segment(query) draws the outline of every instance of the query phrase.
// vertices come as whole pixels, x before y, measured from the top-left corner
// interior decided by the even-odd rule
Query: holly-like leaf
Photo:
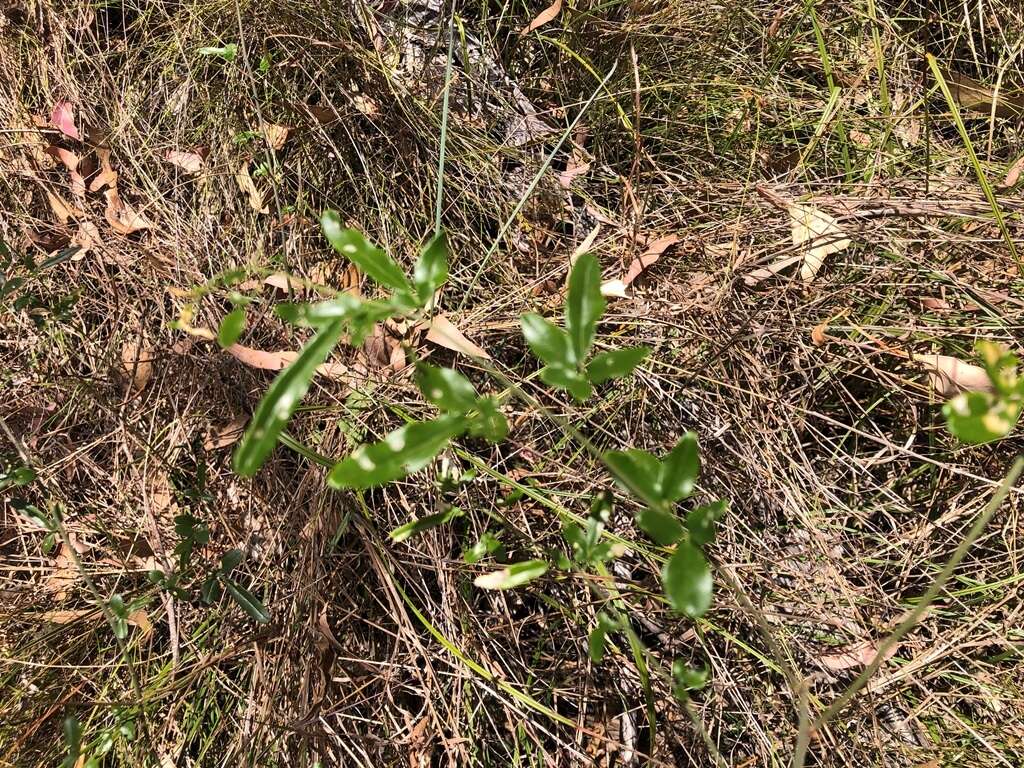
[[[416,370],[417,383],[425,399],[445,411],[452,413],[464,413],[477,406],[477,394],[471,382],[459,373],[449,368],[441,368],[425,363],[419,363]]]
[[[335,489],[345,488],[366,489],[403,477],[424,467],[445,447],[450,440],[464,430],[466,422],[462,415],[446,415],[432,421],[411,423],[396,430],[379,443],[361,445],[350,456],[336,464],[328,476],[328,484]]]
[[[648,507],[640,511],[637,515],[637,523],[651,538],[661,546],[670,546],[678,541],[683,537],[684,531],[683,525],[675,515],[655,508]]]
[[[696,434],[692,432],[687,432],[662,462],[660,485],[663,498],[670,502],[676,502],[691,495],[700,470],[699,451]]]
[[[303,347],[295,361],[277,376],[260,402],[241,441],[236,449],[233,459],[235,471],[242,476],[251,476],[256,472],[276,445],[278,438],[307,391],[318,366],[324,362],[340,338],[344,326],[342,320],[335,320],[320,328],[309,342]]]
[[[534,355],[546,364],[568,368],[575,367],[572,355],[569,336],[566,332],[535,313],[526,313],[521,318],[521,324],[524,337]]]
[[[400,543],[414,535],[433,528],[441,526],[462,515],[462,509],[453,507],[444,512],[430,515],[409,522],[392,530],[389,535],[393,542]]]
[[[565,314],[566,328],[570,337],[574,356],[573,362],[578,363],[585,361],[593,343],[597,321],[605,309],[605,301],[600,289],[600,267],[597,259],[592,253],[585,253],[578,258],[570,274]]]
[[[398,265],[386,252],[372,245],[356,230],[344,228],[338,211],[327,209],[321,217],[321,225],[323,232],[334,249],[355,264],[362,272],[381,285],[409,295],[413,293],[412,287],[403,271]]]
[[[650,354],[650,349],[646,347],[635,347],[616,350],[599,354],[594,357],[587,366],[587,376],[593,384],[598,385],[610,379],[620,378],[628,375]]]
[[[710,606],[712,597],[712,580],[709,566],[701,551],[691,543],[685,541],[678,544],[676,551],[664,566],[662,573],[662,583],[670,604],[674,609],[695,619],[704,614]]]
[[[436,290],[447,281],[449,273],[448,246],[446,237],[443,232],[438,232],[422,251],[419,258],[414,266],[414,275],[413,279],[419,301],[422,306],[428,305]]]

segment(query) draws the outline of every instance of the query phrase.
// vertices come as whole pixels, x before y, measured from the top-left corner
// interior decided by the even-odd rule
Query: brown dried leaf
[[[61,101],[56,103],[51,114],[50,123],[59,129],[62,133],[71,138],[79,141],[81,137],[74,123],[74,109],[70,102],[65,101]]]
[[[259,191],[249,173],[247,164],[241,164],[234,177],[241,191],[248,196],[250,205],[254,211],[263,214],[269,214],[269,206],[265,205],[263,193]]]
[[[273,150],[278,151],[282,149],[288,138],[291,128],[283,125],[268,123],[264,123],[262,127],[263,135],[267,143]]]
[[[828,325],[827,321],[819,324],[814,327],[811,332],[811,339],[813,344],[818,347],[825,345],[828,339],[827,331]]]
[[[1002,189],[1008,189],[1014,187],[1018,182],[1022,172],[1024,172],[1024,155],[1023,155],[1011,165],[1001,185]]]
[[[241,362],[255,368],[274,371],[281,370],[292,362],[298,357],[298,353],[293,351],[265,351],[255,349],[238,344],[234,344],[225,350]],[[338,363],[327,363],[319,365],[316,372],[326,378],[335,380],[345,378],[349,372],[348,366]]]
[[[438,313],[426,325],[426,339],[445,348],[473,357],[480,357],[486,359],[491,359],[490,355],[480,347],[468,340],[462,332],[444,315]]]
[[[94,615],[94,618],[98,619],[102,618],[102,613],[96,608],[83,608],[79,609],[55,610],[43,612],[37,616],[44,621],[57,624],[67,624],[90,615]]]
[[[996,118],[1015,117],[1024,114],[1024,97],[1019,93],[1008,92],[1006,88],[1000,88],[998,92],[993,88],[968,76],[954,72],[950,72],[947,80],[953,100],[960,106],[967,110],[990,115],[994,108]]]
[[[951,309],[950,305],[946,300],[935,297],[924,297],[920,300],[923,308],[935,311],[947,311]]]
[[[797,256],[787,257],[777,261],[767,267],[755,269],[751,271],[743,276],[744,283],[749,287],[755,286],[794,265],[804,260],[803,254]]]
[[[78,574],[74,559],[66,545],[62,542],[56,554],[53,567],[50,573],[43,582],[44,589],[52,595],[56,601],[61,602],[67,599],[68,593],[78,578]],[[79,549],[76,539],[73,534],[69,534],[69,539],[72,545]]]
[[[808,281],[814,278],[828,255],[844,250],[849,246],[851,241],[847,238],[834,217],[812,206],[804,204],[790,204],[789,210],[793,246],[803,251],[803,262],[800,272],[801,280]]]
[[[287,273],[281,272],[273,273],[264,278],[264,283],[272,286],[286,293],[290,290],[294,293],[301,293],[304,289],[304,285],[301,281],[291,277]]]
[[[116,187],[110,187],[103,192],[107,203],[105,211],[105,217],[108,223],[115,232],[124,235],[129,235],[135,232],[154,228],[153,224],[144,216],[136,211],[127,203],[121,200]]]
[[[985,370],[978,366],[967,363],[953,356],[941,355],[914,355],[910,357],[924,366],[928,373],[932,385],[938,394],[945,397],[951,397],[965,391],[992,391],[992,385]]]
[[[122,347],[122,366],[127,377],[129,394],[136,394],[142,391],[151,379],[153,372],[153,362],[155,354],[153,348],[147,345],[144,336],[127,340]]]
[[[562,4],[561,0],[554,0],[554,2],[543,10],[526,26],[521,31],[519,36],[524,36],[534,30],[554,20],[559,14],[561,10]]]
[[[142,638],[148,637],[153,631],[153,626],[146,611],[140,608],[129,613],[127,617],[127,622],[139,628]]]
[[[204,440],[204,448],[207,452],[231,446],[239,440],[243,434],[249,419],[249,416],[240,416],[223,425],[212,429]]]
[[[159,469],[155,469],[148,477],[146,481],[146,496],[148,500],[150,510],[155,516],[172,517],[178,510],[173,488],[167,473]]]
[[[680,240],[678,235],[672,234],[648,242],[645,250],[640,256],[633,260],[628,269],[621,279],[622,287],[628,286],[648,267],[658,261],[665,251]]]
[[[627,286],[621,279],[616,279],[603,282],[600,288],[601,294],[606,297],[628,298]]]
[[[860,667],[865,667],[873,663],[878,653],[878,646],[870,640],[864,640],[848,646],[840,653],[825,655],[818,658],[818,663],[826,669],[835,672]],[[886,661],[894,655],[899,647],[895,644],[887,650],[882,660]]]
[[[86,214],[80,209],[64,200],[61,196],[46,189],[46,195],[51,208],[62,224],[66,224],[70,219],[84,219]]]
[[[77,197],[84,197],[86,188],[85,181],[79,169],[80,163],[80,158],[75,153],[65,149],[54,146],[49,146],[43,152],[58,159],[65,167],[69,173],[71,181],[71,193]]]
[[[173,150],[169,150],[165,156],[166,161],[189,174],[199,174],[204,168],[204,158],[195,152],[189,152]]]

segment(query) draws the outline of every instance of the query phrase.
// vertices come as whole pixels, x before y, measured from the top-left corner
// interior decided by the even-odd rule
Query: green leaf
[[[567,368],[574,367],[569,337],[566,332],[535,313],[526,313],[521,318],[521,325],[523,334],[531,350],[535,356],[548,365],[555,365]]]
[[[622,349],[599,354],[594,357],[587,366],[587,376],[593,384],[598,385],[610,379],[619,378],[629,375],[650,353],[650,349],[646,347],[635,347]]]
[[[574,367],[565,367],[558,365],[549,365],[540,371],[540,378],[548,385],[556,388],[568,390],[576,401],[581,402],[589,398],[592,393],[592,387],[589,381]]]
[[[218,57],[226,61],[230,62],[234,60],[237,54],[237,44],[231,43],[224,46],[212,46],[202,47],[197,50],[198,55]]]
[[[446,415],[432,421],[411,423],[389,434],[384,440],[373,444],[365,444],[356,449],[350,456],[335,465],[328,477],[328,484],[335,489],[346,488],[365,489],[401,478],[426,466],[445,445],[465,428],[465,420],[462,416]]]
[[[62,726],[65,743],[68,754],[62,763],[62,768],[73,768],[79,757],[81,752],[81,744],[83,733],[81,725],[76,716],[72,714],[64,718]]]
[[[715,523],[727,512],[727,500],[720,500],[709,504],[700,506],[690,511],[686,517],[686,527],[689,533],[690,541],[697,546],[704,546],[715,538]]]
[[[477,415],[471,418],[469,426],[471,434],[476,437],[480,437],[494,444],[501,442],[508,435],[509,427],[506,417],[499,409],[496,399],[492,397],[481,397],[476,402]]]
[[[684,533],[684,528],[676,516],[667,512],[657,509],[648,507],[640,511],[637,515],[637,523],[645,532],[661,546],[670,546],[680,540]]]
[[[224,575],[228,574],[241,563],[244,557],[243,552],[238,548],[227,551],[222,557],[220,563],[220,573]]]
[[[463,557],[464,561],[468,564],[475,564],[488,555],[503,551],[503,546],[499,539],[486,530],[473,545],[464,552]]]
[[[701,551],[689,542],[681,542],[672,556],[665,565],[662,572],[662,583],[670,604],[674,609],[694,618],[703,615],[710,606],[712,595],[712,580],[709,567]]]
[[[588,650],[591,660],[595,663],[600,663],[603,659],[606,643],[607,635],[620,629],[619,624],[610,616],[602,611],[597,614],[597,624],[594,629],[590,634],[588,640]]]
[[[661,501],[661,465],[657,458],[649,453],[636,449],[631,449],[626,451],[608,451],[603,454],[602,460],[611,471],[615,480],[624,490],[638,497],[652,506],[659,506]]]
[[[389,537],[396,543],[402,542],[414,535],[447,523],[463,514],[461,509],[453,507],[444,512],[430,515],[405,524],[394,529],[389,533]]]
[[[411,295],[413,290],[405,274],[395,261],[384,251],[372,245],[356,230],[343,228],[340,216],[337,211],[327,209],[321,217],[321,227],[329,242],[336,251],[350,260],[364,273],[379,284]]]
[[[961,441],[972,444],[981,444],[1005,437],[1014,429],[1020,417],[1024,400],[1018,396],[1004,397],[983,392],[964,392],[945,403],[943,409],[949,431]]]
[[[425,306],[429,303],[437,289],[447,281],[449,273],[448,246],[446,237],[443,232],[438,232],[423,250],[414,267],[414,283],[421,306]]]
[[[447,412],[463,414],[477,406],[477,394],[472,384],[462,375],[450,368],[441,368],[425,363],[418,363],[416,370],[417,383],[425,399]]]
[[[246,315],[244,307],[237,307],[226,315],[219,326],[217,340],[219,345],[223,348],[229,347],[236,343],[246,325]]]
[[[200,587],[200,595],[202,600],[207,604],[211,604],[220,598],[222,588],[218,574],[213,573],[204,580]]]
[[[689,691],[702,689],[706,683],[708,673],[706,668],[696,668],[688,666],[682,659],[675,659],[672,665],[672,675],[674,682],[673,695],[682,702],[689,698]]]
[[[530,560],[513,564],[503,569],[478,576],[474,581],[474,585],[483,589],[505,590],[521,586],[542,576],[547,570],[549,566],[545,560]]]
[[[605,308],[605,301],[600,290],[601,277],[600,268],[597,258],[592,253],[585,253],[578,258],[569,277],[568,295],[565,315],[566,327],[571,339],[575,363],[581,363],[585,361],[593,342],[597,322]]]
[[[675,447],[663,460],[660,483],[663,498],[670,502],[676,502],[691,495],[700,470],[699,451],[696,434],[688,431],[679,441]]]
[[[256,472],[276,445],[279,436],[306,393],[317,367],[324,362],[340,338],[344,327],[342,320],[336,320],[317,331],[313,338],[303,347],[295,361],[277,376],[260,402],[234,454],[234,469],[239,475],[250,476]]]
[[[270,615],[262,602],[246,589],[242,587],[230,578],[224,577],[223,582],[229,594],[240,607],[255,621],[261,624],[267,624],[270,620]]]

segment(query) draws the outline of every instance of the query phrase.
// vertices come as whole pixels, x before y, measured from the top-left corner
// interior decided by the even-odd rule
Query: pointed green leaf
[[[438,232],[423,250],[414,267],[414,281],[417,295],[422,306],[427,305],[437,289],[447,281],[449,272],[448,246],[446,237],[443,232]]]
[[[600,663],[603,659],[608,634],[616,631],[620,628],[617,622],[610,616],[603,612],[599,612],[597,616],[597,624],[590,634],[588,640],[588,650],[591,660],[595,663]]]
[[[462,375],[450,368],[441,368],[425,363],[418,363],[416,370],[417,384],[425,399],[445,411],[453,413],[464,413],[476,407],[477,394],[472,384]]]
[[[465,551],[463,555],[464,562],[468,564],[475,564],[488,555],[501,553],[504,549],[502,544],[498,538],[488,531],[485,531],[480,537],[478,541]]]
[[[335,465],[328,477],[328,484],[335,489],[345,488],[366,489],[403,477],[424,467],[440,452],[451,439],[462,432],[465,427],[465,420],[462,416],[446,415],[432,421],[411,423],[394,431],[378,443],[361,445],[348,457]]]
[[[478,576],[474,581],[474,585],[480,588],[502,590],[518,587],[536,579],[543,575],[549,567],[547,562],[542,560],[530,560],[513,564],[503,569]]]
[[[379,284],[409,294],[413,293],[412,287],[403,271],[393,259],[384,251],[372,245],[357,230],[343,228],[340,216],[337,211],[327,209],[321,217],[321,225],[323,232],[334,249],[355,264],[361,271]]]
[[[396,543],[401,543],[415,534],[440,526],[463,514],[461,509],[453,507],[444,512],[430,515],[405,524],[394,529],[389,533],[389,537]]]
[[[704,614],[710,606],[712,595],[712,581],[709,567],[701,551],[689,542],[681,542],[672,556],[665,565],[662,572],[662,583],[670,604],[674,609],[695,619]]]
[[[675,515],[661,510],[648,507],[640,511],[637,515],[637,523],[649,536],[661,546],[670,546],[683,538],[684,530],[683,526]]]
[[[509,430],[507,419],[499,409],[496,399],[492,397],[480,397],[476,403],[477,414],[471,419],[469,427],[472,435],[476,437],[480,437],[492,443],[498,443],[505,439]]]
[[[599,354],[594,357],[587,366],[587,376],[594,385],[600,384],[610,379],[619,378],[629,375],[650,353],[650,349],[646,347],[635,347],[622,349]]]
[[[240,607],[257,623],[264,624],[270,622],[270,615],[261,601],[250,592],[229,578],[225,577],[223,583],[229,594]]]
[[[540,371],[540,378],[548,385],[556,388],[568,390],[576,401],[581,402],[589,398],[592,393],[592,387],[589,381],[574,367],[565,367],[557,365],[549,365]]]
[[[675,502],[688,497],[692,494],[695,482],[700,471],[699,452],[696,434],[688,431],[679,441],[675,447],[663,460],[660,483],[664,500]]]
[[[715,538],[715,523],[727,512],[727,500],[720,500],[709,504],[700,506],[690,511],[686,517],[686,527],[689,533],[689,538],[692,543],[698,546],[704,546]]]
[[[657,458],[647,452],[635,449],[624,451],[610,451],[603,454],[602,460],[611,471],[614,479],[625,490],[653,506],[659,506],[661,501],[661,492],[660,483],[661,465]]]
[[[235,344],[243,331],[246,323],[246,316],[244,307],[237,307],[226,315],[219,326],[217,340],[220,347],[227,348]]]
[[[220,570],[221,574],[228,574],[241,563],[244,557],[243,552],[238,548],[227,551],[222,557],[220,564]]]
[[[342,320],[336,320],[320,328],[311,340],[303,347],[295,361],[277,376],[260,402],[234,454],[233,460],[235,471],[242,476],[251,476],[256,472],[276,445],[277,439],[306,393],[318,366],[324,362],[340,338],[344,326]]]
[[[546,364],[569,367],[573,365],[569,336],[566,332],[535,313],[526,313],[521,318],[521,324],[524,337],[534,355]]]
[[[566,309],[565,314],[566,328],[570,336],[575,357],[574,362],[581,363],[585,361],[592,345],[597,322],[605,308],[605,300],[600,291],[601,275],[598,259],[592,253],[585,253],[579,257],[570,274]]]

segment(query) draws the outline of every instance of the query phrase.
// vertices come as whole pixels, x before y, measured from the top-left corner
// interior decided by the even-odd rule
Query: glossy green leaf
[[[477,413],[471,419],[469,425],[470,432],[473,436],[482,438],[492,443],[498,443],[505,439],[509,430],[508,421],[498,406],[497,400],[493,397],[481,397],[476,402]]]
[[[218,330],[217,341],[222,348],[229,347],[236,343],[246,325],[246,315],[244,307],[236,307],[222,319]]]
[[[650,349],[646,347],[635,347],[611,351],[596,355],[587,366],[587,376],[594,385],[600,384],[610,379],[619,378],[629,375],[650,353]]]
[[[236,548],[228,551],[221,557],[220,566],[220,573],[226,575],[232,571],[242,562],[244,555],[242,551]]]
[[[709,566],[701,551],[693,545],[685,541],[678,544],[676,551],[662,569],[662,583],[670,604],[674,609],[693,618],[703,615],[710,606],[712,597],[712,580]]]
[[[483,589],[505,590],[521,586],[542,576],[547,570],[549,566],[545,560],[530,560],[513,564],[503,569],[478,576],[474,581],[474,585]]]
[[[600,266],[596,257],[590,253],[585,253],[578,258],[570,274],[565,314],[566,328],[570,337],[574,356],[574,362],[581,363],[586,360],[593,342],[597,322],[605,308],[605,301],[600,290],[601,277]]]
[[[961,441],[972,444],[982,444],[1005,437],[1013,430],[1019,420],[1024,403],[1024,399],[1016,396],[1006,397],[984,392],[963,392],[944,404],[943,411],[949,431]]]
[[[335,489],[345,488],[366,489],[403,477],[424,467],[443,449],[451,439],[462,432],[465,426],[465,420],[462,416],[446,415],[432,421],[412,423],[397,429],[379,443],[361,445],[348,457],[335,465],[328,477],[328,484]]]
[[[462,515],[462,510],[454,506],[444,512],[430,515],[409,522],[392,530],[389,535],[393,542],[400,543],[415,535],[427,530],[441,526]]]
[[[691,495],[700,470],[699,451],[696,434],[692,432],[687,432],[668,455],[663,459],[660,483],[663,498],[670,502],[676,502]]]
[[[590,634],[588,640],[588,652],[591,659],[594,663],[600,663],[603,659],[608,635],[620,629],[618,623],[610,616],[602,611],[597,614],[597,624]]]
[[[425,306],[430,302],[436,290],[447,281],[449,273],[448,245],[444,232],[438,232],[423,250],[414,267],[414,282],[420,305]]]
[[[661,499],[660,477],[661,473],[661,465],[657,458],[647,452],[635,449],[624,451],[610,451],[603,454],[602,460],[611,471],[614,479],[624,490],[638,497],[652,506],[659,506]]]
[[[566,332],[535,313],[526,313],[521,318],[521,325],[523,334],[531,350],[536,357],[548,365],[555,365],[565,367],[574,367],[569,336]]]
[[[715,536],[715,523],[727,512],[727,503],[724,499],[709,504],[700,506],[690,511],[686,517],[686,527],[688,531],[690,541],[694,544],[701,547],[712,541]]]
[[[197,49],[197,53],[202,56],[215,57],[220,58],[228,62],[233,61],[237,54],[237,44],[232,43],[222,46],[208,46]]]
[[[636,517],[638,525],[659,545],[667,547],[677,542],[683,537],[684,531],[683,525],[675,515],[655,508],[648,507],[641,510]]]
[[[379,284],[409,294],[413,293],[412,287],[399,265],[383,250],[372,245],[356,230],[344,228],[338,211],[327,209],[321,217],[321,227],[326,237],[334,249],[355,264],[361,271]]]
[[[314,336],[302,349],[293,363],[279,373],[260,402],[234,454],[234,469],[239,475],[250,476],[256,472],[276,445],[279,436],[306,393],[318,366],[324,362],[340,338],[344,327],[342,320],[336,320],[319,329]]]
[[[471,382],[453,369],[437,367],[426,363],[418,363],[416,369],[417,384],[425,399],[445,411],[453,413],[465,413],[477,406],[477,394]]]
[[[275,306],[274,311],[279,317],[290,324],[308,327],[318,327],[339,319],[349,320],[356,314],[362,311],[367,311],[365,305],[373,303],[363,301],[348,293],[343,293],[334,298],[326,301],[311,303],[296,303],[282,302]],[[389,316],[391,309],[390,303],[384,302],[378,302],[383,310],[384,305],[388,307],[388,314],[383,317]]]
[[[584,402],[592,393],[592,386],[583,374],[574,367],[565,367],[558,365],[549,365],[540,371],[540,379],[550,386],[568,391],[577,402]]]
[[[257,623],[264,624],[270,622],[270,615],[261,601],[250,592],[230,578],[224,577],[223,582],[228,593],[239,606]]]

